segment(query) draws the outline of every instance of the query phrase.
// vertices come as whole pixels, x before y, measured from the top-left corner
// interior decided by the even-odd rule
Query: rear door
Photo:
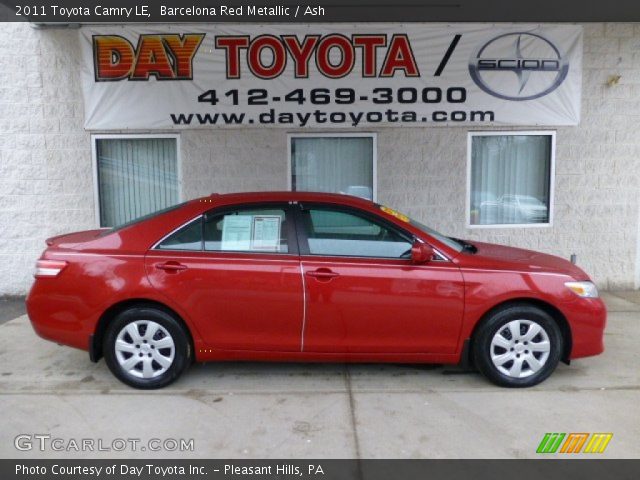
[[[196,219],[160,242],[146,255],[146,269],[151,283],[189,314],[207,344],[213,348],[231,350],[300,351],[303,313],[303,292],[294,222],[290,220],[291,213],[287,203],[275,203],[218,209]]]
[[[304,274],[307,304],[303,344],[303,351],[345,353],[451,353],[455,351],[462,321],[464,296],[463,278],[457,266],[442,257],[420,265],[411,264],[410,253],[413,238],[385,220],[368,212],[322,204],[310,205],[304,204],[298,214],[298,229],[300,233],[301,263]]]

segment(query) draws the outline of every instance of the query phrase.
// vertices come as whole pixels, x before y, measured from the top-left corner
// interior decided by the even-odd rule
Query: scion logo
[[[486,93],[501,99],[519,101],[537,99],[550,93],[560,86],[568,74],[569,64],[565,56],[556,45],[540,34],[528,32],[518,32],[499,35],[488,41],[473,53],[469,61],[470,74],[475,83]]]

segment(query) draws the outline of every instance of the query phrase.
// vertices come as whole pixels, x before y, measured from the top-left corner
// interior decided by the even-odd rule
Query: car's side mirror
[[[411,259],[412,263],[417,264],[422,264],[427,262],[431,260],[433,256],[434,252],[433,248],[429,245],[416,240],[413,244],[411,248]]]

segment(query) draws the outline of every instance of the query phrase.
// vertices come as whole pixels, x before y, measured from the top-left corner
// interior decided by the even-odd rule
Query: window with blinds
[[[552,194],[552,183],[554,138],[552,134],[541,132],[524,133],[518,132],[501,132],[499,133],[472,133],[470,140],[470,163],[469,226],[547,225],[551,223]]]
[[[375,139],[373,135],[361,136],[346,136],[336,135],[310,136],[292,136],[290,145],[291,163],[291,187],[293,191],[309,191],[348,194],[374,200]]]
[[[100,221],[101,227],[113,227],[176,204],[179,200],[177,153],[177,138],[95,138],[95,144],[98,184]]]

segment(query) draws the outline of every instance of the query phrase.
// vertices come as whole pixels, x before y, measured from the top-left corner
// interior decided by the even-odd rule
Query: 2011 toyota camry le
[[[360,198],[335,194],[292,192],[216,194],[184,203],[115,228],[86,231],[50,238],[36,266],[35,280],[27,299],[28,314],[36,332],[43,338],[88,351],[92,362],[103,357],[114,375],[129,386],[148,389],[163,387],[177,379],[192,362],[235,360],[272,361],[435,363],[473,365],[491,381],[505,387],[529,387],[546,379],[560,362],[602,353],[606,311],[594,284],[580,268],[561,258],[533,251],[447,237],[390,208]]]

